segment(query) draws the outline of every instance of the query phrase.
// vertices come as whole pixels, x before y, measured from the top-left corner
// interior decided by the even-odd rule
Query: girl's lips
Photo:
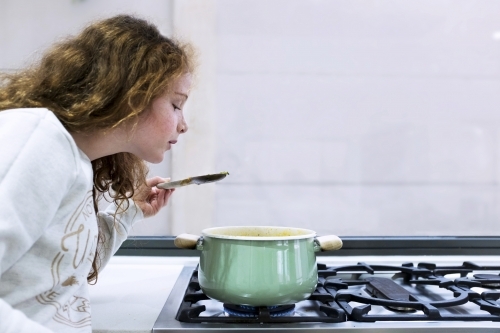
[[[168,142],[171,144],[174,144],[178,142],[175,140],[173,140]]]

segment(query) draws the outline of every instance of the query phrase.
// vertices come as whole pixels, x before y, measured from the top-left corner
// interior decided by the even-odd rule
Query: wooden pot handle
[[[198,241],[201,237],[197,235],[187,234],[181,234],[176,237],[174,241],[174,245],[179,248],[188,249],[195,249]]]
[[[343,243],[341,239],[337,236],[333,235],[328,235],[324,236],[316,237],[316,239],[320,245],[322,251],[329,251],[338,250],[342,247]]]

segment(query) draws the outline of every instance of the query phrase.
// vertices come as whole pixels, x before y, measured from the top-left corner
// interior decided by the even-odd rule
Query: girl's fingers
[[[156,198],[156,205],[158,206],[157,208],[159,209],[165,206],[168,202],[168,200],[172,192],[172,190],[167,190],[157,189],[158,192]]]
[[[159,193],[157,201],[158,208],[157,206],[158,210],[159,209],[164,206],[165,202],[165,197],[164,193]]]
[[[146,180],[146,187],[143,186],[141,192],[143,194],[135,196],[134,200],[142,202],[148,207],[141,207],[145,213],[145,217],[148,217],[154,215],[162,208],[167,204],[170,197],[174,190],[174,189],[165,190],[156,187],[157,184],[170,181],[170,178],[163,178],[157,176]]]
[[[147,186],[152,187],[156,186],[157,184],[165,182],[164,179],[164,178],[157,176],[156,177],[150,178],[146,180],[146,182]]]
[[[165,193],[163,193],[163,206],[167,204],[169,199],[172,194],[174,190],[172,189],[168,190],[165,190]]]

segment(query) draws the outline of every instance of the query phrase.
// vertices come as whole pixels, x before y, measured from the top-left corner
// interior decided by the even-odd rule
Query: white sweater
[[[114,205],[95,216],[92,196],[93,174],[90,160],[76,145],[72,137],[51,111],[42,108],[0,111],[0,333],[91,332],[91,318],[87,278],[95,253],[99,225],[106,239],[102,256],[102,266],[104,266],[126,238],[129,231],[134,222],[143,218],[143,212],[131,201],[129,211],[117,217],[116,226],[114,222]]]

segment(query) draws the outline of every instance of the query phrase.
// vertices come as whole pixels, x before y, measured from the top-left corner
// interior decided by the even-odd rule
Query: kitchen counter
[[[184,265],[196,265],[199,257],[149,257],[127,256],[114,256],[99,277],[98,283],[90,287],[92,310],[92,324],[94,333],[117,333],[121,332],[134,333],[150,333],[152,328],[170,293]],[[393,262],[398,265],[402,262],[438,262],[444,264],[456,264],[466,261],[479,262],[500,262],[500,257],[496,256],[394,256],[385,257],[371,256],[353,257],[319,257],[317,262],[343,264],[369,261],[375,263],[380,260],[386,263]]]
[[[150,333],[155,322],[170,293],[172,288],[182,269],[185,264],[197,265],[198,257],[160,257],[114,256],[99,276],[97,284],[90,286],[90,291],[92,314],[92,325],[94,333],[122,332],[133,333]]]

